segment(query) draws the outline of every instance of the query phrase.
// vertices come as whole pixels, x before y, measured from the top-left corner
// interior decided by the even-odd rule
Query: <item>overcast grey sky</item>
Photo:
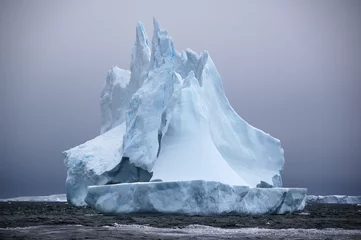
[[[1,96],[0,137],[0,198],[5,197],[59,193],[66,192],[64,188],[66,173],[61,152],[97,136],[100,130],[100,93],[107,70],[115,65],[129,70],[131,50],[135,40],[135,27],[138,20],[143,22],[150,38],[152,37],[152,16],[156,17],[163,28],[168,30],[178,51],[190,47],[196,51],[208,50],[222,77],[225,90],[232,105],[239,115],[253,125],[280,139],[285,152],[284,186],[307,187],[312,194],[338,194],[361,195],[361,106],[361,1],[336,0],[302,1],[168,1],[24,1],[0,0],[0,90]]]

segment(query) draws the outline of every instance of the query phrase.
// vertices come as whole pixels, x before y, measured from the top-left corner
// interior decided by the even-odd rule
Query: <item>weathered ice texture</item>
[[[219,182],[198,180],[198,181],[162,182],[138,183],[128,183],[100,186],[93,186],[89,187],[88,194],[85,201],[92,207],[103,213],[111,214],[152,213],[180,214],[191,215],[211,215],[234,214],[283,214],[298,211],[302,211],[305,206],[306,193],[306,189],[298,188],[273,188],[267,189],[236,186],[233,187]]]

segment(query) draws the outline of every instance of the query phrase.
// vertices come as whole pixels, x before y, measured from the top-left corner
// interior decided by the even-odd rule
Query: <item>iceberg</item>
[[[303,209],[306,189],[290,189],[282,188],[282,173],[284,162],[284,153],[279,140],[249,124],[238,115],[231,106],[224,92],[220,75],[209,53],[205,51],[198,54],[189,49],[179,52],[175,48],[172,40],[167,31],[161,29],[158,22],[153,19],[154,30],[151,47],[143,25],[139,22],[136,27],[136,39],[133,47],[129,71],[114,67],[108,72],[101,95],[101,135],[85,143],[63,152],[67,169],[66,190],[68,202],[80,206],[88,204],[103,211],[109,208],[119,212],[137,212],[139,207],[145,211],[150,207],[162,212],[157,205],[148,206],[148,200],[132,200],[125,196],[127,189],[148,195],[158,195],[160,203],[170,201],[167,195],[157,191],[166,187],[166,192],[181,195],[178,201],[192,202],[198,196],[209,200],[204,200],[205,206],[190,204],[201,209],[198,214],[223,214],[223,212],[251,213],[284,213]],[[213,200],[212,194],[216,194],[218,198],[209,212],[206,208]],[[188,210],[183,207],[179,211],[186,214],[193,214],[195,210]],[[126,206],[111,205],[120,202]],[[222,204],[222,197],[228,200]],[[217,206],[224,210],[214,210]],[[101,199],[107,199],[108,205]],[[224,190],[215,190],[219,187]]]

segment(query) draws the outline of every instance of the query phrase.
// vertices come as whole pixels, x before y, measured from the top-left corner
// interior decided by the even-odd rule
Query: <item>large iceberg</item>
[[[175,50],[173,42],[167,31],[160,29],[158,22],[154,19],[154,30],[151,51],[148,38],[142,23],[138,23],[136,29],[136,39],[131,56],[130,71],[124,70],[114,67],[108,72],[101,96],[101,135],[92,140],[64,152],[67,171],[66,189],[68,201],[75,205],[86,205],[85,198],[88,192],[88,186],[157,181],[178,183],[183,186],[191,181],[217,182],[230,185],[227,187],[241,186],[249,188],[261,187],[278,188],[282,187],[281,175],[284,163],[284,153],[279,140],[250,125],[235,112],[226,98],[221,79],[214,63],[207,51],[198,54],[189,49],[179,52]],[[111,186],[104,186],[102,192],[118,188]],[[282,190],[273,190],[277,193]]]

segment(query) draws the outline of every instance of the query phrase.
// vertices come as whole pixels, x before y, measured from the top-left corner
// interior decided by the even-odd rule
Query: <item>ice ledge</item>
[[[241,186],[232,186],[218,182],[210,181],[194,180],[196,181],[158,182],[134,183],[126,183],[110,185],[96,186],[90,186],[85,201],[93,208],[103,213],[110,214],[158,213],[171,214],[196,215],[213,215],[236,214],[285,214],[303,210],[306,203],[307,188],[252,188]]]
[[[308,195],[306,199],[307,204],[314,204],[318,203],[325,204],[361,204],[361,196],[356,196],[336,195],[319,196],[315,195]]]

